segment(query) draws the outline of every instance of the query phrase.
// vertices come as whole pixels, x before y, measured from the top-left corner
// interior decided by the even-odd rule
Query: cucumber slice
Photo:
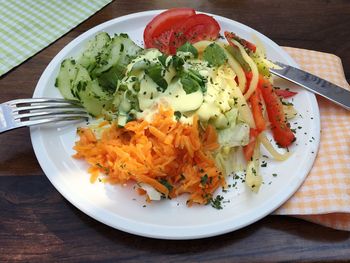
[[[92,93],[95,94],[95,97],[100,98],[104,100],[108,100],[108,94],[104,92],[98,82],[98,79],[97,81],[96,79],[91,81],[90,87],[88,87],[89,91],[90,89]]]
[[[76,95],[86,109],[91,115],[96,116],[100,115],[104,111],[102,110],[107,110],[111,109],[112,105],[112,98],[108,94],[103,91],[99,84],[97,80],[92,80],[87,69],[80,65],[77,65],[78,72],[72,88],[72,93]]]
[[[66,99],[73,100],[77,100],[77,99],[72,92],[73,81],[74,82],[75,81],[78,69],[76,65],[76,64],[75,60],[70,59],[66,59],[62,61],[59,73],[56,79],[55,85],[59,90],[62,96]]]
[[[126,114],[122,114],[121,112],[118,116],[117,123],[118,121],[118,126],[120,127],[124,127],[126,124],[128,119],[128,115]]]
[[[117,87],[118,81],[124,77],[126,70],[126,66],[138,53],[142,49],[135,44],[126,34],[115,35],[112,40],[106,32],[101,32],[88,42],[85,49],[76,62],[71,59],[64,60],[61,65],[60,71],[55,84],[59,89],[62,95],[68,99],[79,99],[83,105],[90,114],[96,116],[100,115],[105,112],[114,108],[113,103],[113,95]]]
[[[92,85],[88,85],[88,91],[86,92],[80,93],[80,96],[81,102],[88,112],[90,114],[95,117],[101,115],[104,111],[108,111],[111,107],[112,104],[111,101],[107,101],[100,97],[96,95],[93,91],[89,90],[91,86]]]
[[[104,91],[112,95],[115,91],[119,80],[120,80],[124,77],[126,70],[126,68],[117,64],[107,71],[102,73],[98,78],[98,81]]]
[[[103,72],[107,71],[112,67],[117,64],[121,66],[125,66],[130,63],[130,62],[138,53],[142,49],[138,46],[125,34],[121,34],[119,35],[115,35],[111,42],[107,51],[102,55],[103,59],[101,60],[99,65],[93,70],[92,75],[95,76],[99,76]],[[108,58],[106,53],[108,50]]]
[[[124,112],[128,112],[132,109],[132,105],[130,101],[127,99],[125,98],[124,97],[120,103],[119,107],[119,111]]]
[[[127,34],[121,34],[118,36],[122,39],[121,48],[125,52],[122,52],[121,56],[118,62],[118,64],[125,66],[129,64],[133,58],[137,56],[139,54],[138,53],[143,49],[138,46],[131,40]]]
[[[108,50],[105,50],[101,56],[101,57],[105,58],[99,62],[101,62],[93,71],[92,74],[94,76],[99,76],[101,73],[106,71],[110,69],[113,65],[117,64],[118,61],[121,53],[121,39],[117,36],[115,36],[112,40],[108,48]]]
[[[77,71],[76,77],[75,79],[71,86],[71,92],[74,96],[80,100],[81,100],[81,94],[87,92],[87,87],[91,80],[90,76],[87,70],[82,66],[78,64],[76,65]]]
[[[106,53],[106,49],[108,49],[111,39],[107,32],[102,32],[100,33],[99,33],[92,39],[88,42],[84,52],[81,55],[78,59],[77,62],[83,66],[90,71],[91,71],[104,59],[102,55]]]

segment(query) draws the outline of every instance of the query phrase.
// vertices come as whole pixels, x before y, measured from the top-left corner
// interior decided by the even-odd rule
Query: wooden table
[[[0,261],[76,261],[153,262],[199,261],[203,262],[264,261],[294,260],[299,261],[330,261],[350,259],[350,244],[349,233],[330,229],[294,218],[281,216],[269,216],[260,221],[241,230],[213,238],[189,241],[166,241],[144,238],[121,232],[103,225],[82,213],[65,200],[50,183],[39,166],[31,145],[28,128],[24,128],[1,135],[0,150]],[[186,6],[224,16],[248,25],[263,33],[281,45],[312,49],[336,54],[342,58],[347,79],[350,80],[350,2],[346,0],[280,1],[245,0],[237,1],[183,1],[144,0],[134,1],[120,0],[112,3],[57,41],[33,57],[4,76],[0,78],[0,92],[1,102],[16,98],[31,97],[39,77],[52,58],[70,41],[92,27],[110,19],[135,12],[181,6]]]

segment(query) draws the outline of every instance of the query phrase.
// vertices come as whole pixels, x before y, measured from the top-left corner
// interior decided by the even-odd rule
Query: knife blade
[[[350,111],[350,93],[349,91],[323,79],[305,71],[295,68],[295,67],[278,62],[273,62],[282,68],[280,69],[276,69],[270,68],[270,72],[275,75],[292,82],[312,92],[324,97]]]

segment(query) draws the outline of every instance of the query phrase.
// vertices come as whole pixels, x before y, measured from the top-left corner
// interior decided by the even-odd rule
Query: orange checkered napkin
[[[317,99],[320,110],[321,128],[321,137],[319,151],[314,164],[304,183],[294,195],[282,206],[273,214],[286,215],[290,215],[337,229],[350,231],[350,112],[340,107],[317,95]],[[341,60],[335,55],[313,51],[301,49],[285,47],[285,51],[291,55],[303,70],[310,72],[344,88],[350,89],[350,87],[345,78]]]

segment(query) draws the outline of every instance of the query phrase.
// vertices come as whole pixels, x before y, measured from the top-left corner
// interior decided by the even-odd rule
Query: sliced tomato
[[[246,40],[241,38],[234,33],[232,32],[225,31],[225,36],[228,41],[230,45],[235,46],[233,42],[229,39],[231,39],[235,40],[247,49],[253,52],[257,51],[256,50],[256,46],[252,43]]]
[[[170,38],[169,44],[170,44],[169,50],[170,54],[175,54],[177,48],[181,46],[187,41],[191,43],[195,43],[202,40],[214,40],[218,38],[220,30],[220,26],[216,20],[212,17],[204,14],[196,14],[184,20],[183,23],[175,27]]]
[[[279,98],[274,89],[269,81],[264,79],[260,77],[258,86],[262,94],[263,98],[265,102],[267,112],[269,120],[271,124],[271,128],[275,141],[282,147],[288,147],[296,139],[294,133],[291,131],[290,126],[286,119],[283,109],[283,106]]]
[[[249,101],[251,105],[251,109],[253,114],[253,117],[255,122],[256,128],[259,133],[266,129],[266,123],[264,118],[263,115],[262,101],[260,89],[256,89],[254,93],[250,96]]]
[[[294,96],[298,93],[297,92],[289,91],[290,90],[279,89],[275,89],[275,93],[280,97],[285,98],[289,98]]]
[[[251,128],[250,131],[249,139],[249,143],[247,145],[243,147],[243,150],[244,156],[247,162],[251,160],[253,155],[256,141],[256,139],[259,133],[256,129]]]
[[[169,41],[173,31],[172,32],[173,28],[178,26],[178,24],[183,22],[186,18],[190,17],[195,14],[195,10],[188,8],[174,8],[163,12],[152,19],[147,25],[144,31],[144,43],[146,48],[157,48],[163,52],[168,53],[169,47]]]

